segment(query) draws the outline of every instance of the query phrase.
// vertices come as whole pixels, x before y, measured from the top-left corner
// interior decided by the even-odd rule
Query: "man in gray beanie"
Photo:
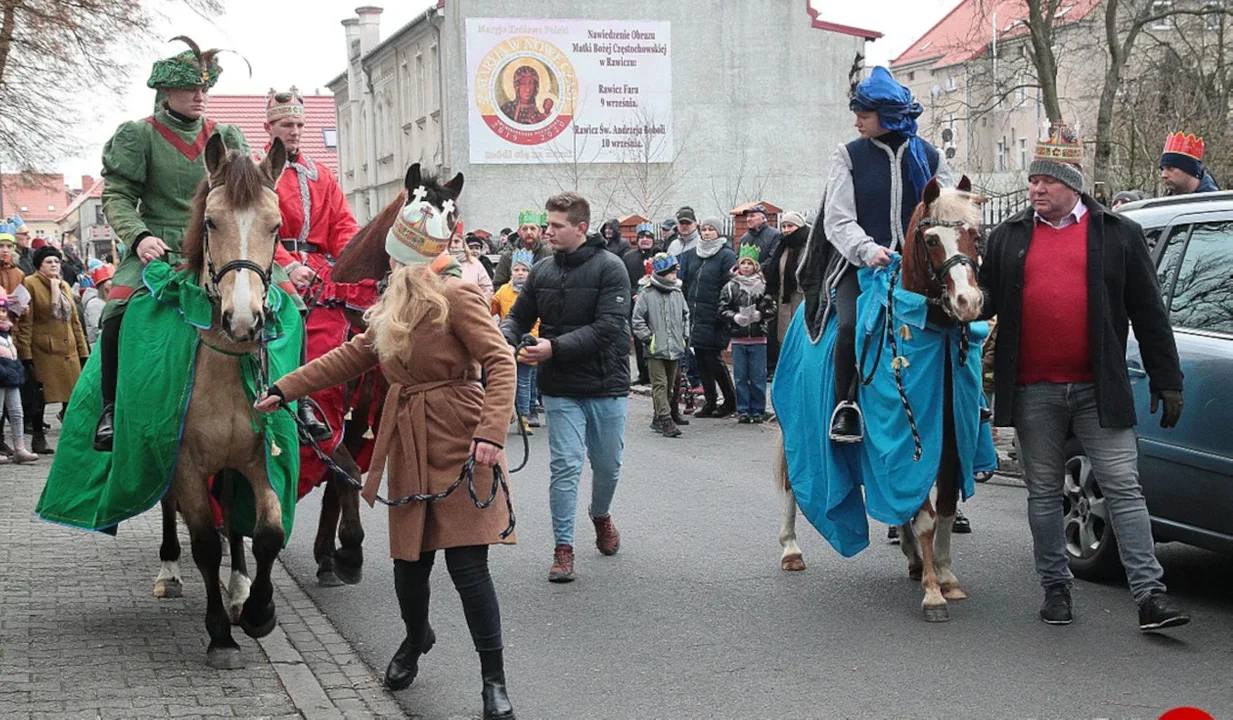
[[[1162,428],[1175,427],[1182,413],[1182,375],[1174,338],[1142,228],[1132,220],[1107,210],[1083,191],[1082,146],[1073,130],[1055,123],[1048,139],[1041,141],[1029,169],[1029,207],[995,228],[980,270],[980,285],[985,291],[984,316],[999,318],[998,341],[994,350],[994,424],[1014,427],[1020,444],[1036,568],[1046,595],[1039,615],[1044,623],[1062,625],[1072,622],[1071,574],[1067,554],[1063,500],[1067,438],[1073,433],[1087,452],[1101,489],[1133,596],[1138,604],[1140,630],[1151,631],[1186,624],[1190,619],[1166,596],[1162,569],[1155,556],[1151,524],[1138,477],[1135,403],[1126,364],[1127,325],[1132,322],[1148,377],[1153,414],[1163,403]]]

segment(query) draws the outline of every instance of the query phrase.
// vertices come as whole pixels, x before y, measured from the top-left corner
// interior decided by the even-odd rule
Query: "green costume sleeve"
[[[142,122],[126,122],[120,126],[104,147],[102,161],[105,184],[101,195],[103,211],[109,225],[124,244],[131,246],[139,234],[150,231],[138,213],[138,203],[143,194],[147,173],[147,166],[150,149],[149,124]]]

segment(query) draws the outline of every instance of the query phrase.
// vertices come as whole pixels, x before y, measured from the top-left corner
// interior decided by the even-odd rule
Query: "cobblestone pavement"
[[[122,524],[116,538],[45,523],[32,514],[52,460],[45,457],[33,465],[0,465],[0,658],[0,718],[166,718],[170,717],[319,718],[399,717],[403,715],[377,679],[279,563],[273,571],[280,625],[258,644],[235,628],[248,667],[237,671],[216,671],[205,666],[208,638],[204,625],[205,591],[192,559],[186,534],[182,527],[184,598],[163,601],[152,596],[153,580],[158,570],[159,516],[156,510]],[[292,542],[312,541],[297,534]]]

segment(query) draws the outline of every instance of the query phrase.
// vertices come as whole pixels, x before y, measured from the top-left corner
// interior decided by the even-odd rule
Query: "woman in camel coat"
[[[480,288],[462,280],[459,265],[450,255],[423,255],[420,251],[443,249],[445,244],[416,236],[415,218],[407,218],[392,229],[386,243],[394,270],[381,301],[368,312],[369,331],[279,380],[256,409],[269,412],[283,401],[292,401],[356,377],[379,364],[390,384],[371,466],[362,495],[372,505],[385,469],[390,497],[443,492],[454,483],[469,455],[476,456],[475,487],[482,500],[492,486],[492,465],[506,466],[503,447],[515,397],[516,373],[513,352],[493,322]],[[505,690],[499,608],[487,564],[488,544],[513,544],[514,536],[502,537],[510,519],[504,498],[498,497],[485,509],[476,508],[464,484],[445,499],[432,502],[415,502],[389,510],[391,553],[395,561],[395,587],[408,634],[386,670],[385,684],[396,691],[409,686],[417,674],[419,657],[431,648],[436,638],[428,621],[429,579],[437,550],[444,550],[447,566],[460,597],[482,668],[484,718],[514,718]],[[412,203],[402,213],[418,213],[419,205]],[[487,389],[480,384],[481,370],[487,371]]]

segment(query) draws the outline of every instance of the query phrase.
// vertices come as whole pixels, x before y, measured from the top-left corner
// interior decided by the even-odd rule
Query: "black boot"
[[[332,438],[332,431],[329,425],[319,419],[309,402],[302,401],[297,404],[297,415],[300,433],[301,444],[306,445],[312,444],[308,440],[318,443],[327,442]]]
[[[93,444],[94,449],[99,452],[111,452],[114,444],[114,421],[115,409],[114,404],[104,404],[96,429]],[[37,453],[38,449],[33,451]]]
[[[483,720],[515,720],[515,714],[508,696],[507,692],[503,662],[503,650],[480,652],[483,686],[482,692],[483,708]]]
[[[671,417],[674,423],[679,426],[688,426],[689,422],[680,411],[680,407],[674,404],[671,409]]]
[[[41,430],[32,434],[31,451],[38,455],[54,455],[55,450],[48,446],[44,434]]]
[[[833,442],[849,444],[862,442],[863,437],[863,419],[858,406],[850,402],[845,402],[837,406],[832,416],[829,432],[829,437]]]
[[[393,691],[397,691],[407,688],[412,684],[418,673],[418,661],[420,656],[430,651],[435,643],[435,634],[430,625],[425,636],[420,642],[415,642],[409,634],[403,641],[388,665],[385,674],[384,681],[387,688]]]

